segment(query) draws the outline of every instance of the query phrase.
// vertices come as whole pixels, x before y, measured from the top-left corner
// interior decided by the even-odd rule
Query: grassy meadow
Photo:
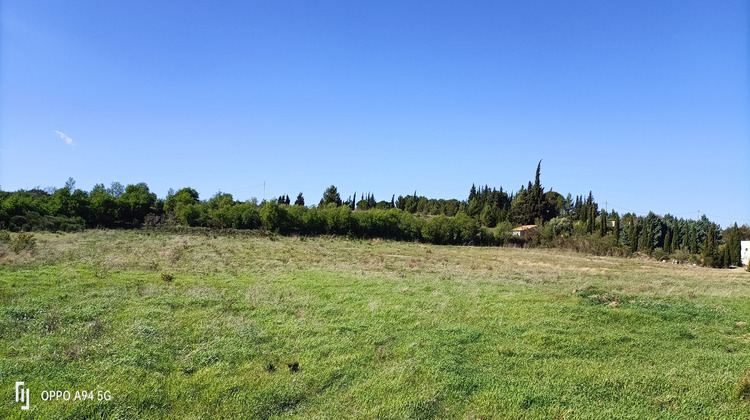
[[[660,263],[644,259],[599,257],[547,249],[463,247],[323,237],[283,237],[190,230],[180,232],[91,230],[74,234],[36,233],[36,247],[16,253],[6,247],[0,251],[0,418],[156,418],[179,419],[224,418],[634,418],[750,418],[750,378],[739,385],[750,365],[750,273],[742,269],[724,270]],[[42,390],[110,391],[111,401],[41,401]],[[22,411],[13,393],[16,380],[30,388],[30,410]]]

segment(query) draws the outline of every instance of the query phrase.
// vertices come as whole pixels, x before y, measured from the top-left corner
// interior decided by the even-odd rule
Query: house
[[[741,241],[741,259],[742,265],[743,265],[747,266],[750,262],[750,241]]]
[[[511,232],[511,236],[522,237],[524,237],[537,229],[537,225],[524,225],[513,229]]]

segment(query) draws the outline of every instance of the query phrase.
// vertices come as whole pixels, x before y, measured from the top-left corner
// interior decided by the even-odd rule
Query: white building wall
[[[750,264],[750,241],[741,241],[741,260],[743,265],[747,265]]]

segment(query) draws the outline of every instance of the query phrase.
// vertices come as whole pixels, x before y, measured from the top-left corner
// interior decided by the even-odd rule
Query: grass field
[[[384,241],[218,234],[207,232],[91,231],[75,234],[38,234],[35,249],[17,254],[7,249],[0,258],[0,418],[357,418],[750,418],[750,402],[740,397],[750,389],[737,385],[750,366],[750,273],[741,269],[721,270],[632,259],[596,257],[553,250],[435,246]],[[110,391],[111,401],[42,401],[42,390]],[[15,398],[14,382],[23,380],[31,392],[30,410],[23,412]]]

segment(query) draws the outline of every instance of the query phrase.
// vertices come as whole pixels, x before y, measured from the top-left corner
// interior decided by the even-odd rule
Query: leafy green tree
[[[120,198],[123,193],[125,192],[125,188],[121,183],[117,182],[112,182],[110,187],[108,191],[112,196],[116,198]]]
[[[105,188],[103,184],[96,184],[89,194],[90,199],[91,221],[91,226],[95,227],[99,226],[104,227],[114,227],[117,216],[117,209],[116,198]]]
[[[267,231],[272,232],[279,232],[282,223],[281,218],[281,214],[279,204],[272,201],[265,204],[262,208],[260,212],[260,218],[263,226]]]
[[[210,227],[222,228],[228,228],[232,226],[236,218],[238,217],[233,210],[233,207],[235,203],[232,195],[227,193],[223,193],[219,190],[208,202],[208,223]]]
[[[199,194],[194,188],[186,187],[181,189],[174,194],[168,196],[165,202],[164,207],[165,211],[174,211],[178,205],[185,205],[198,203],[199,199]]]
[[[125,192],[117,199],[118,207],[118,217],[121,222],[128,224],[138,224],[142,223],[146,215],[151,211],[151,207],[156,203],[156,195],[150,192],[148,186],[144,183],[140,183],[133,185],[129,185],[125,188]]]

